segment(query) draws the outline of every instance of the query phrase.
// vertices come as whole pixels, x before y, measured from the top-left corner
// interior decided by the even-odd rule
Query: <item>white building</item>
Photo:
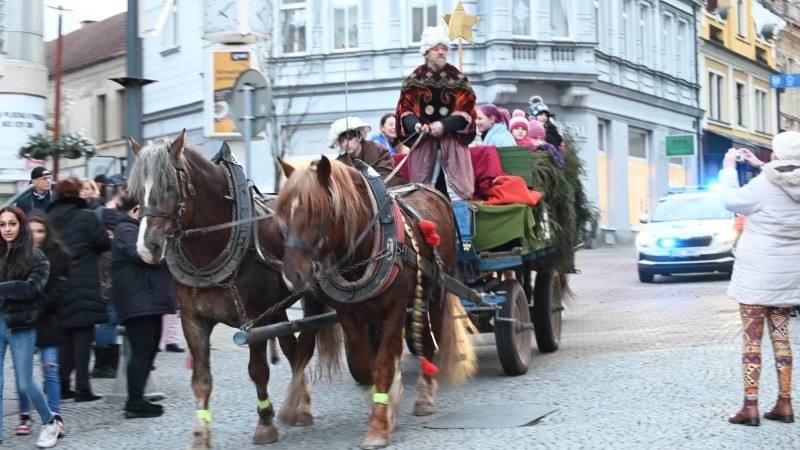
[[[540,94],[559,122],[573,134],[589,169],[586,184],[590,196],[601,208],[604,226],[615,229],[618,241],[630,240],[637,219],[670,186],[696,182],[696,158],[665,158],[664,137],[674,134],[698,135],[702,112],[698,106],[697,53],[697,17],[701,0],[471,0],[461,2],[467,12],[482,18],[474,29],[475,44],[464,43],[463,70],[472,82],[480,103],[491,102],[511,109],[527,109],[529,97]],[[418,39],[425,25],[444,25],[441,15],[453,11],[455,0],[399,0],[385,3],[366,0],[283,0],[272,2],[239,0],[234,9],[245,4],[271,27],[273,39],[259,48],[262,69],[276,76],[274,94],[280,140],[289,159],[307,159],[332,151],[325,145],[329,125],[349,111],[377,127],[380,116],[395,109],[402,80],[423,60],[418,51]],[[165,17],[158,36],[144,38],[144,77],[159,81],[144,88],[145,138],[173,135],[186,127],[192,142],[204,142],[208,153],[215,151],[219,143],[203,139],[214,112],[207,54],[216,44],[201,40],[204,26],[225,27],[218,19],[231,2],[220,0],[193,2],[176,0],[172,13],[162,15],[162,5],[153,5],[146,11],[146,28],[159,29],[159,17]],[[272,187],[272,156],[266,140],[255,143],[253,179],[261,186]],[[454,48],[449,57],[457,65],[458,53]],[[228,27],[242,26],[233,17]]]

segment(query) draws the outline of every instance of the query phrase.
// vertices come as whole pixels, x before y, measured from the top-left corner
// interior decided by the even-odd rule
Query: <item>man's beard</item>
[[[445,66],[447,64],[447,60],[442,57],[438,57],[440,58],[430,59],[429,61],[429,65],[434,69],[438,71],[442,70]]]

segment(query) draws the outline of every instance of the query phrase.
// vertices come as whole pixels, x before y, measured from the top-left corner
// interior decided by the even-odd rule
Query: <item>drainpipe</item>
[[[701,127],[702,115],[700,117],[696,117],[695,123],[698,158],[698,164],[697,185],[704,185],[705,181],[704,160],[704,152]],[[693,24],[694,26],[695,52],[699,59],[702,55],[699,51],[698,45],[699,39],[697,23],[699,19],[698,14],[698,10],[703,7],[702,5],[698,6],[696,5],[694,9],[694,19]],[[700,61],[698,60],[695,65],[696,78],[695,81],[698,86],[698,94],[696,108],[700,111],[700,101],[701,89],[699,88],[700,84]]]

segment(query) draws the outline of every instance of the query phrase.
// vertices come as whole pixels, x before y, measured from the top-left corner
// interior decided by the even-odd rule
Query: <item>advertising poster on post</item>
[[[226,137],[239,136],[231,112],[230,97],[237,79],[241,73],[256,66],[255,53],[248,49],[241,49],[217,48],[211,50],[211,85],[210,101],[207,101],[211,114],[206,113],[207,121],[207,137]]]

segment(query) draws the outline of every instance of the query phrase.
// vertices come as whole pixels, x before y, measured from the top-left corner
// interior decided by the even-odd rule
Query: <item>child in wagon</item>
[[[557,166],[562,169],[566,166],[563,155],[551,144],[546,141],[546,132],[543,124],[535,119],[528,120],[522,110],[515,110],[509,123],[509,129],[514,137],[518,146],[528,146],[534,152],[547,152],[552,155]]]

